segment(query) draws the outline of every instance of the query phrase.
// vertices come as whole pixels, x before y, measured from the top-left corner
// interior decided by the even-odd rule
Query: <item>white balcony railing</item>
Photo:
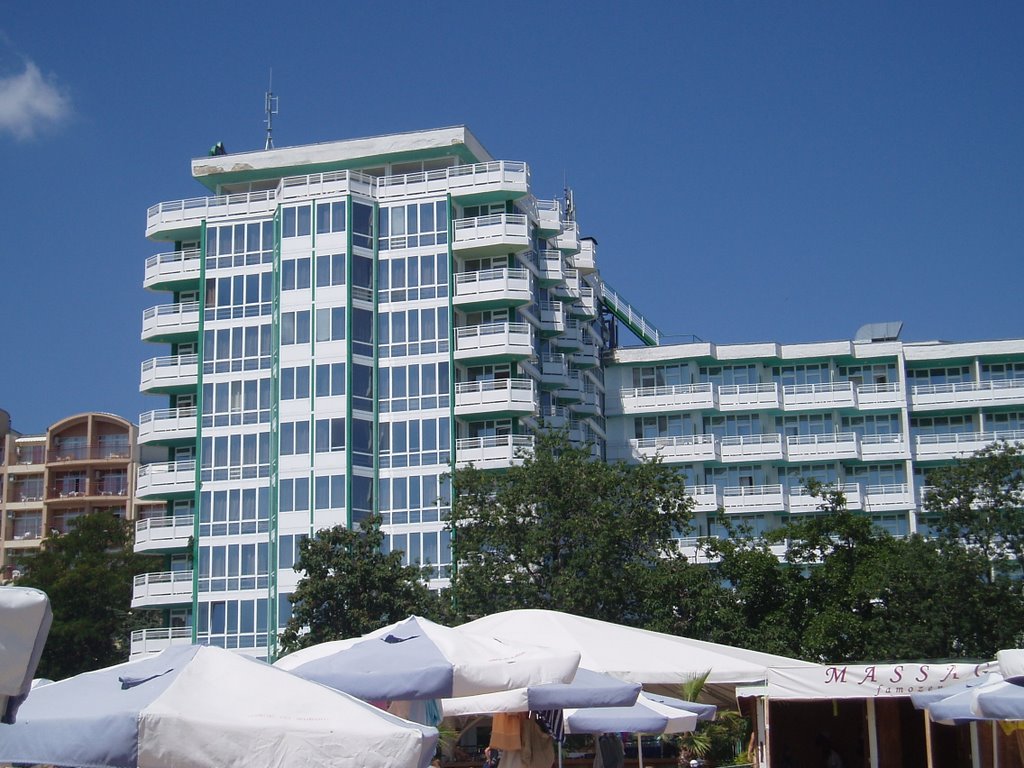
[[[457,197],[469,195],[491,193],[497,190],[504,190],[515,198],[528,192],[530,175],[528,166],[524,162],[499,160],[407,174],[387,176],[376,179],[376,194],[382,198],[430,193],[450,192]]]
[[[130,660],[135,660],[142,657],[158,653],[173,645],[187,645],[192,643],[192,627],[174,627],[172,628],[154,628],[135,630],[131,633],[130,652],[131,656]]]
[[[275,189],[255,192],[163,202],[149,208],[147,212],[147,225],[146,236],[150,238],[161,231],[199,226],[203,220],[230,216],[253,215],[271,215],[276,207],[277,194]]]
[[[565,278],[563,261],[563,257],[560,251],[554,250],[543,250],[538,253],[537,266],[541,281],[548,283],[553,283],[562,282]]]
[[[849,381],[843,381],[801,385],[789,385],[783,386],[783,406],[787,409],[852,408],[856,406],[856,397],[853,383]]]
[[[906,483],[897,483],[895,484],[879,484],[865,485],[863,489],[863,505],[866,512],[898,511],[909,510],[915,508],[915,500],[913,492]]]
[[[157,390],[164,388],[183,388],[196,387],[198,380],[198,358],[195,354],[151,358],[141,364],[140,391]]]
[[[136,552],[149,551],[184,546],[193,534],[194,528],[194,518],[191,514],[171,517],[148,518],[137,521],[135,525],[135,543],[134,547]]]
[[[714,409],[716,403],[715,392],[711,383],[698,383],[696,384],[672,385],[638,388],[624,388],[619,390],[618,406],[615,410],[627,414],[637,412]]]
[[[1024,430],[1004,430],[1000,431],[924,434],[915,436],[915,459],[940,459],[963,458],[997,441],[1015,442],[1024,440]]]
[[[162,284],[195,281],[199,279],[201,268],[200,253],[198,249],[184,250],[158,254],[150,257],[146,261],[145,266],[144,287],[149,288]]]
[[[558,231],[561,227],[561,202],[557,200],[535,200],[535,211],[537,216],[538,228],[544,231],[554,233]]]
[[[716,512],[722,505],[722,497],[715,485],[709,484],[707,485],[698,485],[690,486],[685,489],[686,494],[692,498],[695,504],[694,511],[701,512]]]
[[[947,407],[998,404],[1024,404],[1024,379],[997,379],[977,382],[964,382],[930,385],[919,385],[911,387],[911,404],[913,409],[943,408]]]
[[[894,459],[909,458],[909,446],[903,434],[887,434],[863,435],[860,438],[860,455],[863,460],[885,459],[890,458]]]
[[[840,459],[855,459],[859,457],[859,441],[856,433],[848,432],[844,433],[835,433],[787,436],[786,449],[789,460],[793,461],[827,459],[831,460]]]
[[[629,441],[635,455],[650,458],[661,456],[666,462],[690,462],[713,461],[717,459],[717,450],[714,434],[698,434],[697,435],[669,436],[633,439]]]
[[[140,497],[183,494],[193,491],[195,487],[195,471],[196,465],[194,459],[174,462],[153,463],[140,466],[137,473],[136,494]]]
[[[165,440],[186,440],[195,437],[197,426],[197,410],[193,407],[155,410],[140,414],[139,421],[138,442],[143,443]]]
[[[132,604],[133,608],[175,604],[190,601],[192,597],[193,571],[168,571],[170,572],[147,573],[134,576]]]
[[[522,463],[525,457],[533,449],[534,439],[532,435],[498,435],[481,437],[463,438],[456,440],[456,457],[458,466],[465,466],[471,463],[479,469],[491,469],[508,467]]]
[[[859,385],[856,390],[858,408],[900,408],[905,406],[905,398],[901,387],[898,382]]]
[[[775,511],[782,511],[785,507],[784,493],[782,484],[767,484],[763,485],[739,486],[729,487],[722,489],[723,505],[726,512],[735,512],[752,510]]]
[[[780,407],[779,387],[775,382],[740,385],[722,385],[718,387],[719,409],[726,410],[755,409],[776,409]]]
[[[503,268],[457,273],[455,277],[455,292],[454,303],[461,305],[481,305],[490,303],[511,306],[531,302],[531,296],[529,272],[525,269],[515,269]]]
[[[456,345],[455,358],[460,359],[487,357],[530,357],[533,353],[532,337],[530,326],[525,323],[512,323],[504,322],[462,327],[456,329]]]
[[[818,496],[812,496],[806,487],[799,486],[788,489],[788,510],[793,513],[803,513],[816,511],[820,509],[822,504],[822,498]],[[847,483],[838,486],[837,490],[843,493],[848,509],[854,510],[862,507],[862,497],[861,486],[856,483]],[[828,486],[823,490],[829,490]]]
[[[461,416],[500,413],[533,413],[536,404],[535,383],[528,379],[503,379],[456,383],[455,388],[455,398],[456,414]]]
[[[720,453],[722,461],[741,461],[754,460],[758,461],[771,460],[782,460],[784,454],[781,434],[776,433],[735,436],[727,436],[720,438]]]
[[[453,222],[454,232],[452,247],[458,251],[477,251],[494,254],[514,251],[528,248],[530,243],[528,220],[524,214],[493,214],[480,217],[457,219]]]
[[[197,333],[199,328],[199,302],[187,302],[176,304],[166,304],[148,308],[143,312],[142,336],[144,340],[164,335],[191,334]]]

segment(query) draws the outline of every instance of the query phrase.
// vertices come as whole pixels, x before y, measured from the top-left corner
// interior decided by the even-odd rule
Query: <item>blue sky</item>
[[[141,289],[144,259],[162,249],[142,237],[147,205],[205,193],[189,176],[189,162],[220,139],[231,152],[262,147],[263,94],[271,66],[281,109],[274,128],[278,146],[466,123],[497,158],[528,161],[539,196],[560,195],[565,178],[574,188],[582,230],[597,237],[603,276],[663,330],[718,342],[849,339],[863,322],[903,320],[905,340],[1024,337],[1020,292],[1024,221],[1024,4],[752,2],[278,3],[31,3],[0,1],[0,190],[5,234],[0,240],[0,326],[8,342],[0,354],[0,407],[11,412],[15,429],[33,433],[72,413],[103,409],[131,418],[164,403],[138,394],[139,363],[163,350],[139,341],[142,310],[164,299]]]

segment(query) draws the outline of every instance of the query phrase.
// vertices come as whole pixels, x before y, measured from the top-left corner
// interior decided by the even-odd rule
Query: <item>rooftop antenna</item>
[[[272,124],[273,116],[278,114],[278,97],[273,95],[272,86],[272,69],[271,67],[268,90],[265,94],[265,118],[266,132],[265,151],[274,148],[272,134],[273,128]]]

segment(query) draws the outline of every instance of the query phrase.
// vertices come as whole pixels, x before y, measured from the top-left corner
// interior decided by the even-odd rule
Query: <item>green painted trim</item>
[[[310,402],[308,455],[309,459],[309,525],[308,533],[311,538],[315,532],[315,480],[314,459],[316,398],[315,394],[316,356],[317,349],[316,342],[316,289],[317,285],[316,266],[317,262],[316,243],[316,209],[317,201],[311,201],[311,252],[310,256],[311,304],[310,332],[311,336],[311,351],[309,369],[309,402]]]
[[[346,199],[347,244],[346,271],[346,406],[346,444],[345,448],[346,464],[346,528],[352,529],[353,470],[352,449],[352,422],[353,414],[352,399],[353,395],[352,388],[353,379],[352,370],[353,363],[352,336],[353,325],[352,320],[353,311],[352,286],[354,254],[353,249],[353,220],[352,216],[353,208],[352,196],[348,195]],[[371,223],[371,231],[376,232],[376,221]]]
[[[380,473],[379,436],[379,413],[378,390],[380,370],[379,363],[378,313],[379,309],[378,284],[379,258],[379,233],[378,229],[379,215],[379,203],[375,200],[373,211],[373,251],[371,284],[373,305],[371,334],[373,353],[372,386],[373,421],[373,431],[371,437],[371,442],[373,459],[372,512],[375,516],[379,514],[379,494],[378,490]]]
[[[270,662],[276,660],[278,653],[278,584],[277,573],[279,560],[278,537],[280,406],[280,385],[281,259],[281,207],[279,203],[274,215],[274,244],[272,274],[273,296],[272,302],[271,381],[271,406],[269,442],[270,446],[268,548],[267,652]]]
[[[454,479],[456,464],[457,427],[455,413],[456,370],[455,365],[455,334],[456,318],[454,306],[455,279],[454,281],[455,265],[452,244],[454,211],[450,192],[446,198],[448,213],[448,293],[449,333],[449,406],[450,476],[452,480],[450,484],[450,503],[454,503],[455,491]],[[453,528],[450,539],[451,553],[451,562],[450,581],[457,576],[456,533]],[[456,602],[453,595],[453,608]]]
[[[204,219],[201,225],[200,236],[199,318],[198,338],[196,347],[197,367],[196,406],[195,472],[195,488],[193,500],[193,513],[192,560],[193,561],[191,642],[196,645],[198,637],[198,604],[199,600],[198,577],[201,501],[202,430],[203,422],[203,368],[204,354],[205,306],[206,292],[205,288],[206,266],[207,223]]]

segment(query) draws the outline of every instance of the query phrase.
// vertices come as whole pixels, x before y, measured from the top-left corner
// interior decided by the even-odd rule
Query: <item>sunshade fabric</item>
[[[305,679],[312,680],[367,700],[416,700],[468,696],[507,690],[543,683],[566,682],[571,680],[579,664],[579,652],[535,647],[528,643],[512,643],[479,636],[470,636],[419,617],[412,617],[359,638],[322,644],[301,650],[278,661],[277,666]]]
[[[564,714],[564,724],[565,732],[571,734],[590,734],[612,732],[625,732],[655,734],[688,732],[693,730],[700,718],[696,712],[671,706],[654,700],[641,693],[636,704],[631,707],[618,707],[575,709],[565,709]]]
[[[468,634],[493,637],[512,642],[526,642],[558,648],[578,650],[581,654],[580,666],[623,680],[648,684],[682,684],[706,672],[710,672],[707,682],[711,684],[742,684],[765,681],[768,667],[818,666],[794,659],[629,627],[554,611],[526,609],[494,614],[460,626],[459,630]]]
[[[606,675],[580,668],[571,682],[565,683],[544,684],[502,692],[465,697],[443,699],[442,706],[445,716],[517,712],[586,707],[630,706],[635,703],[641,688],[639,684],[621,681]]]
[[[19,705],[23,697],[28,694],[52,621],[52,613],[47,595],[39,590],[20,587],[0,587],[0,722],[13,722]]]
[[[424,768],[432,757],[437,738],[436,730],[406,722],[355,699],[295,677],[257,661],[217,648],[181,646],[147,659],[83,675],[35,689],[26,701],[18,724],[0,727],[0,762],[119,768],[211,768],[223,766],[254,768],[299,768],[303,766],[345,766],[349,768],[384,768],[391,765]]]

